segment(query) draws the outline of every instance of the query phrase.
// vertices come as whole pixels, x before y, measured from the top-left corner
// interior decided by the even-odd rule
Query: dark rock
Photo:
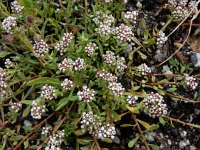
[[[177,137],[179,136],[179,130],[175,128],[172,128],[171,130],[172,136]]]
[[[200,115],[200,109],[195,108],[194,111],[195,115]]]
[[[177,101],[171,100],[170,103],[171,108],[174,109],[179,109],[178,105],[179,105]]]

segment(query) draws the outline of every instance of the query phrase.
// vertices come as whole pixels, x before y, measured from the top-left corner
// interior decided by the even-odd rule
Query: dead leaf
[[[187,41],[187,42],[192,50],[192,51],[197,52],[199,52],[200,54],[200,43],[199,45],[200,41],[200,36],[198,36],[200,35],[196,36],[193,35],[189,37]]]
[[[179,61],[180,62],[183,64],[187,64],[188,60],[187,58],[178,51],[175,55],[176,57]],[[180,43],[174,43],[174,44],[176,48],[175,50],[174,48],[174,52],[181,47],[182,47],[182,44]]]

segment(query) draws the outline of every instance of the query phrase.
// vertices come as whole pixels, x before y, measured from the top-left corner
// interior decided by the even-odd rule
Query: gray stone
[[[200,53],[192,52],[190,55],[190,60],[194,67],[198,67],[196,68],[200,67]]]
[[[195,108],[194,111],[195,115],[200,115],[200,109]]]
[[[24,120],[24,122],[23,122],[25,126],[29,126],[32,127],[32,122],[28,120]]]
[[[172,141],[169,139],[167,139],[167,141],[168,145],[172,145]]]
[[[113,140],[114,143],[119,144],[120,144],[120,140],[116,135]]]

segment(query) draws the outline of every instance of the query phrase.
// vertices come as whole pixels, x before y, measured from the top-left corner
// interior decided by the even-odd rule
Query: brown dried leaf
[[[187,42],[192,50],[192,51],[196,52],[200,52],[200,43],[199,45],[200,41],[200,36],[196,36],[192,35],[194,36],[189,37],[187,41]]]

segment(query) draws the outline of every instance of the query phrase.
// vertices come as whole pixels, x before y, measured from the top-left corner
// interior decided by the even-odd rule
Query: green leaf
[[[81,129],[76,130],[74,133],[76,134],[74,135],[80,136],[86,133],[82,131],[84,130]]]
[[[21,100],[20,103],[30,105],[32,105],[32,102],[35,100]]]
[[[162,117],[159,117],[159,121],[163,126],[167,123],[166,122]]]
[[[23,128],[25,131],[27,133],[33,130],[33,127],[29,126],[23,126]]]
[[[159,146],[158,146],[154,144],[149,144],[149,146],[150,146],[152,150],[159,150]]]
[[[136,43],[139,45],[142,45],[139,40],[135,37],[130,38]]]
[[[70,101],[69,100],[73,101],[78,98],[76,97],[78,96],[72,96],[73,92],[74,92],[74,88],[73,87],[68,97],[66,98],[61,99],[59,103],[61,104],[59,105],[58,106],[56,110],[57,111],[64,107],[66,105],[68,105],[66,104]]]
[[[24,143],[24,148],[27,149],[29,145],[29,140],[27,139]]]
[[[141,86],[133,86],[131,89],[134,91],[138,90],[140,87]]]
[[[178,89],[176,87],[172,87],[174,88],[170,88],[166,90],[171,93],[172,92],[176,91]]]
[[[136,119],[137,121],[138,122],[148,130],[151,126],[146,122],[139,119]]]
[[[23,112],[22,117],[27,117],[30,111],[31,105],[27,107]]]
[[[57,86],[61,86],[61,82],[57,79],[46,77],[39,77],[39,78],[28,81],[26,85],[29,86],[41,84],[49,84]]]
[[[137,51],[141,57],[143,59],[147,59],[147,56],[146,55],[139,51]]]
[[[136,125],[128,124],[123,124],[119,126],[124,128],[128,127],[134,127]]]
[[[129,140],[128,147],[131,148],[136,144],[136,143],[139,138],[140,137],[137,137],[135,138],[130,141]]]
[[[149,128],[144,132],[147,132],[155,130],[159,128],[159,125],[154,125],[156,124],[152,125],[151,124],[150,128]]]
[[[57,112],[59,110],[68,104],[69,100],[69,99],[70,98],[66,97],[64,98],[63,98],[59,101],[58,106],[56,110]]]
[[[135,108],[137,107],[131,107],[127,105],[126,108],[131,112],[135,114],[138,114],[139,113],[137,109]]]
[[[120,121],[121,120],[121,116],[116,113],[115,111],[111,111],[110,113],[112,118],[114,119],[114,122]]]
[[[157,89],[157,92],[161,95],[165,95],[165,92],[163,90],[159,89]]]
[[[23,138],[23,136],[19,135],[20,136],[16,136],[12,135],[10,139],[10,140],[14,142],[14,141],[17,142]]]
[[[5,51],[1,51],[0,53],[0,57],[3,58],[10,54],[10,53]]]
[[[78,143],[83,145],[91,143],[93,140],[91,139],[77,139],[77,141]]]
[[[91,149],[87,146],[83,147],[81,147],[80,150],[89,150]]]
[[[105,139],[101,140],[107,143],[112,143],[112,140],[108,138],[103,138]]]
[[[155,44],[155,39],[153,38],[149,38],[151,39],[148,39],[142,42],[144,43],[142,44],[151,45]]]

